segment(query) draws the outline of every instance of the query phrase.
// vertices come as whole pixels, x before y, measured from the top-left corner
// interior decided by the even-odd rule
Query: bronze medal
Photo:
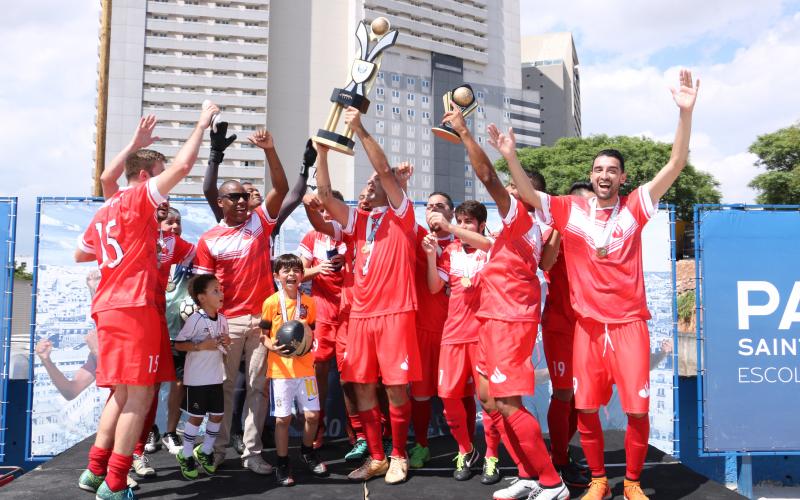
[[[460,281],[461,285],[466,288],[467,288],[471,287],[472,283],[470,278],[468,277],[462,277]]]
[[[167,285],[166,290],[166,292],[173,292],[176,288],[176,284],[174,281],[170,280]]]
[[[366,243],[361,249],[361,252],[365,254],[370,252],[371,251],[370,244]]]
[[[598,258],[603,259],[607,257],[608,253],[607,247],[601,247],[596,249],[596,254]]]

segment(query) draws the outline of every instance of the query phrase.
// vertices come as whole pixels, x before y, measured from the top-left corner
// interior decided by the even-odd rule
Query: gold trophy
[[[477,108],[478,104],[473,91],[470,85],[465,83],[456,88],[446,92],[443,96],[444,109],[446,113],[451,111],[453,105],[457,106],[461,111],[465,118]],[[453,129],[448,122],[443,122],[439,127],[432,127],[432,132],[438,137],[453,143],[457,144],[461,142],[461,138]]]
[[[366,97],[370,90],[378,73],[383,51],[395,44],[398,34],[396,30],[390,32],[390,22],[384,17],[378,17],[370,23],[369,35],[365,21],[359,22],[356,35],[360,48],[359,56],[354,61],[350,72],[352,80],[344,89],[335,88],[330,98],[333,104],[325,125],[312,139],[316,143],[323,144],[335,150],[348,155],[354,155],[353,147],[355,143],[352,139],[353,132],[349,127],[345,127],[342,135],[336,132],[337,125],[343,109],[352,106],[358,109],[362,114],[367,112],[370,102]],[[377,41],[370,50],[369,41]]]

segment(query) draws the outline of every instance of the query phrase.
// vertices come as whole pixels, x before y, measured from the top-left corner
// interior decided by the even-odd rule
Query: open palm
[[[501,132],[493,122],[486,128],[489,135],[489,144],[505,157],[509,155],[515,154],[516,149],[515,140],[515,136],[512,128],[509,128],[507,135]]]
[[[681,110],[691,111],[695,105],[697,94],[700,84],[699,78],[693,86],[693,83],[691,71],[683,69],[680,73],[679,81],[680,85],[678,89],[670,88],[675,102]]]

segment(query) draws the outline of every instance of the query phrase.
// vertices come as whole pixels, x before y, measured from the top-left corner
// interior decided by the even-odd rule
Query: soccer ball
[[[179,305],[179,313],[181,318],[184,322],[195,312],[199,311],[199,307],[195,303],[191,296],[188,296],[182,300]]]
[[[281,325],[276,334],[276,340],[279,345],[283,345],[290,352],[289,356],[293,356],[298,357],[307,354],[311,349],[313,345],[313,339],[308,330],[301,321],[291,320]]]

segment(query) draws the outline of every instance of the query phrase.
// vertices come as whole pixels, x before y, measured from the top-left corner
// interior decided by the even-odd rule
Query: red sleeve
[[[304,236],[299,245],[298,250],[300,256],[308,260],[313,262],[313,255],[315,236],[315,231],[310,231]]]
[[[216,262],[209,249],[205,239],[201,237],[197,246],[197,252],[195,262],[195,271],[199,274],[214,274],[216,267]]]
[[[175,250],[173,260],[170,264],[177,264],[186,266],[194,260],[196,252],[196,246],[180,237],[176,237]]]
[[[510,240],[520,238],[526,234],[531,228],[533,224],[533,219],[525,209],[514,197],[510,197],[511,201],[508,213],[503,220],[503,227],[500,234]]]
[[[120,208],[120,212],[125,222],[129,224],[147,219],[142,219],[143,215],[155,217],[155,211],[158,205],[168,200],[160,194],[156,186],[155,178],[151,178],[146,182],[131,188],[121,199],[122,206]]]
[[[626,205],[629,209],[638,223],[642,226],[647,223],[657,210],[653,204],[650,194],[645,186],[640,186],[628,195],[626,202]]]
[[[552,226],[558,231],[563,233],[566,226],[569,220],[572,203],[572,196],[552,196],[541,193],[542,209],[542,221]]]
[[[390,205],[390,209],[393,211],[400,221],[402,227],[411,233],[417,226],[415,217],[413,204],[405,194],[404,198],[399,208],[395,209]]]
[[[93,225],[94,221],[93,219],[90,224],[79,238],[78,241],[78,248],[82,251],[88,254],[96,255],[96,249],[98,245],[96,241],[96,237],[97,233]]]

